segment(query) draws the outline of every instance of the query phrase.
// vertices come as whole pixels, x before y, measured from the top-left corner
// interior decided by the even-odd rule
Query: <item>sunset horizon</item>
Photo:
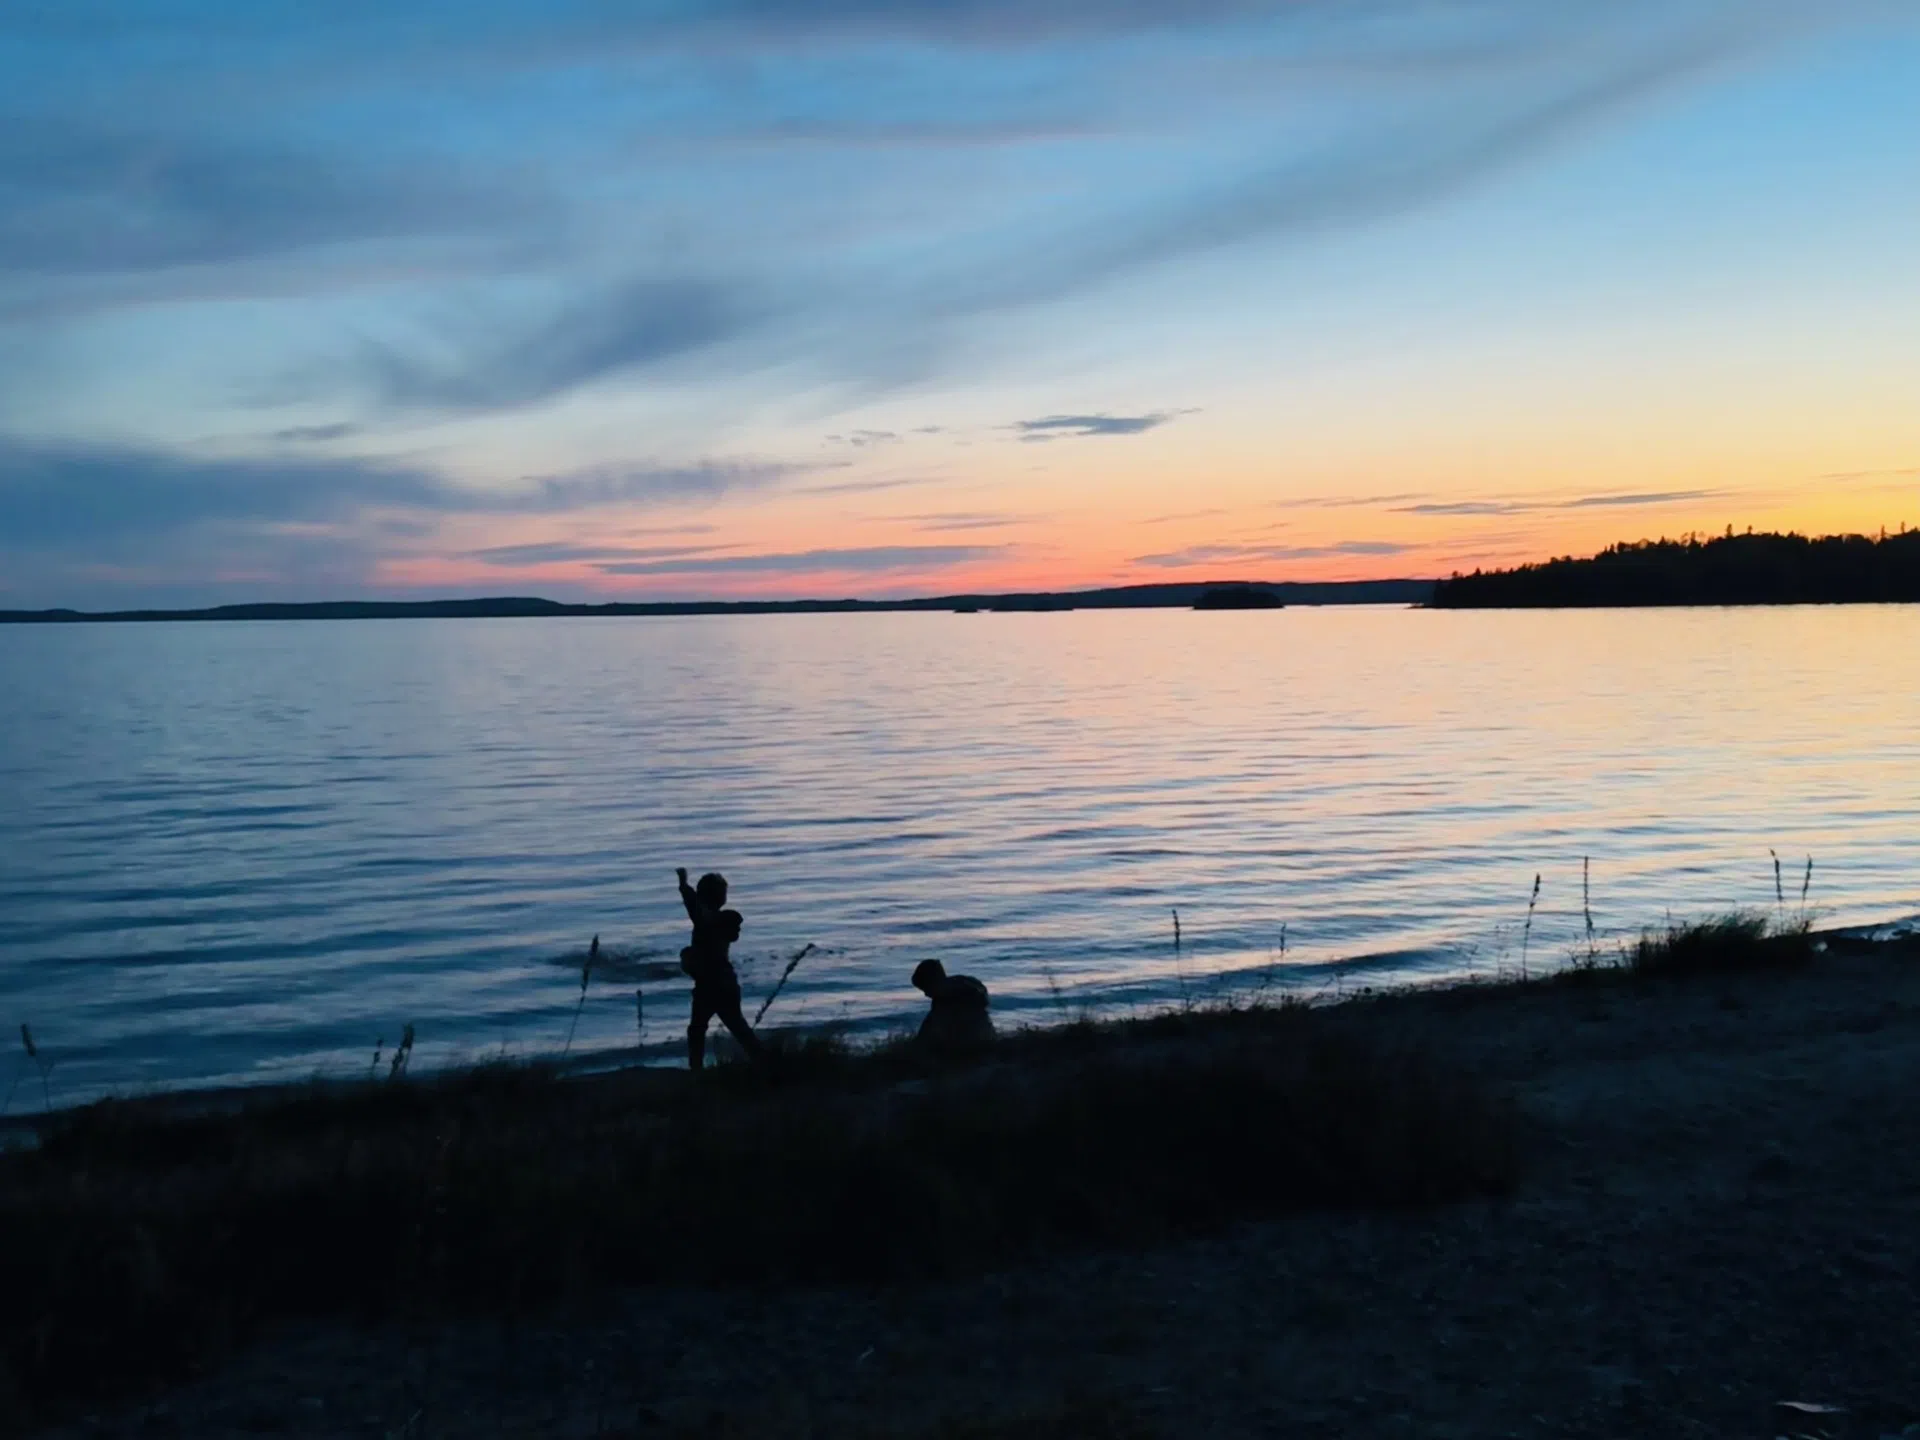
[[[176,605],[461,593],[623,600],[1075,589],[1227,575],[1305,581],[1433,576],[1725,526],[1862,533],[1918,519],[1920,175],[1912,145],[1920,26],[1895,5],[1701,0],[1684,6],[1209,4],[1175,18],[1124,4],[643,8],[619,20],[589,5],[417,8],[406,25],[355,9],[327,20],[182,0],[100,38],[77,8],[6,20],[8,109],[31,142],[0,153],[0,607]]]

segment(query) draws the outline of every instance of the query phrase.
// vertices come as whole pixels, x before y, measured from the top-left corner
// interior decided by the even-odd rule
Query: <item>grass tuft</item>
[[[1638,976],[1649,978],[1728,974],[1794,967],[1811,963],[1814,953],[1809,925],[1803,920],[1776,923],[1760,912],[1737,912],[1645,933],[1625,955],[1625,966]]]

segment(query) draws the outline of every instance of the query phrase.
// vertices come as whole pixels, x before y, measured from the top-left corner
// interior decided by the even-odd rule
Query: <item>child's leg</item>
[[[712,997],[697,983],[693,991],[691,1016],[687,1034],[689,1063],[690,1070],[697,1072],[703,1068],[705,1040],[709,1024],[714,1012]]]
[[[748,1055],[755,1060],[762,1058],[764,1052],[762,1044],[744,1018],[738,984],[728,988],[726,994],[716,997],[715,1012]]]

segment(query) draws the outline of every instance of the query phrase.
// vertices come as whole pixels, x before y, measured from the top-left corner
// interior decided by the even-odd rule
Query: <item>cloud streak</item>
[[[871,547],[829,548],[762,554],[602,563],[598,568],[605,574],[628,576],[663,575],[769,575],[866,574],[951,568],[998,558],[1009,550],[1004,545],[896,545]]]
[[[1419,547],[1398,542],[1355,540],[1323,545],[1286,546],[1226,543],[1200,544],[1174,551],[1135,556],[1131,564],[1159,568],[1181,568],[1228,563],[1285,562],[1320,559],[1392,556],[1411,552]]]
[[[1031,523],[1041,517],[1010,512],[945,512],[904,517],[922,531],[931,532],[995,529]]]
[[[392,344],[366,346],[359,358],[360,371],[378,401],[390,409],[490,412],[532,405],[625,373],[653,369],[700,354],[746,333],[755,321],[754,307],[742,287],[691,277],[631,281],[527,326],[497,321],[490,337],[447,358],[429,358]]]
[[[272,459],[256,461],[206,460],[107,447],[47,447],[0,441],[0,548],[15,550],[69,548],[209,524],[312,523],[342,521],[369,507],[444,509],[454,491],[424,472],[354,461]]]
[[[326,424],[287,427],[273,433],[272,438],[278,442],[290,444],[318,444],[349,438],[359,433],[359,427],[349,422],[335,422]]]
[[[769,490],[819,467],[781,462],[711,461],[682,465],[612,464],[553,476],[533,477],[512,490],[496,492],[444,487],[442,508],[509,514],[554,514],[586,509],[716,499],[728,494]]]
[[[197,457],[123,448],[33,445],[0,439],[0,550],[83,550],[92,544],[201,527],[349,523],[372,511],[406,511],[445,515],[557,515],[596,509],[716,499],[731,493],[773,488],[815,467],[770,462],[714,461],[680,465],[621,465],[528,479],[509,489],[483,489],[459,484],[430,470],[363,460]]]
[[[298,148],[290,143],[235,141],[203,134],[167,135],[163,117],[154,128],[122,132],[97,123],[42,118],[0,127],[0,272],[70,275],[228,265],[336,245],[495,231],[522,210],[498,187],[466,183],[444,166],[430,168]]]
[[[735,547],[705,545],[637,546],[600,545],[561,541],[551,541],[494,546],[471,552],[470,557],[490,566],[521,568],[580,562],[635,562],[707,554]]]
[[[1058,414],[1014,422],[1012,428],[1024,442],[1042,442],[1065,438],[1143,435],[1168,423],[1180,412],[1161,411],[1138,415],[1086,414]]]
[[[1393,507],[1396,512],[1426,516],[1465,517],[1486,517],[1599,508],[1645,508],[1721,497],[1728,492],[1712,489],[1590,495],[1568,500],[1509,499],[1487,500],[1433,501]]]
[[[939,477],[931,475],[919,476],[878,476],[797,487],[793,493],[816,497],[866,494],[901,489],[922,487],[938,483]]]

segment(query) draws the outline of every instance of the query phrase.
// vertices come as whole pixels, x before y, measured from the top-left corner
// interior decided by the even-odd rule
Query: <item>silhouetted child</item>
[[[681,967],[694,981],[688,1039],[689,1066],[696,1071],[702,1069],[707,1028],[717,1015],[749,1056],[758,1060],[764,1050],[742,1013],[740,984],[730,960],[729,948],[741,933],[743,918],[738,911],[726,909],[727,883],[723,876],[711,872],[702,876],[695,887],[688,884],[686,868],[677,869],[679,893],[693,927],[691,943],[681,951]]]
[[[918,1033],[916,1042],[938,1053],[957,1054],[977,1050],[992,1043],[996,1036],[988,1012],[990,1000],[985,985],[973,976],[947,975],[939,959],[921,961],[912,974],[912,984],[927,995],[932,1005]]]

